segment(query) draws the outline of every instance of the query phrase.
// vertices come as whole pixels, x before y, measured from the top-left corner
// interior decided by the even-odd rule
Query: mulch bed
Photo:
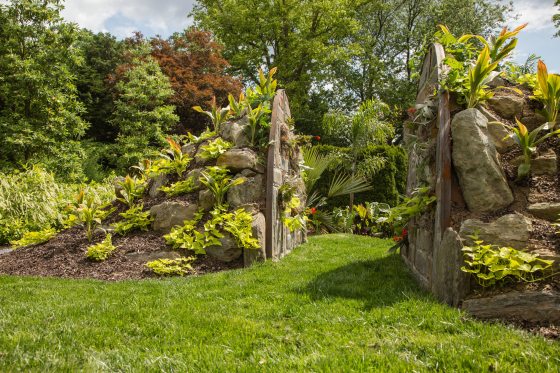
[[[147,260],[141,259],[163,251],[169,252],[170,248],[166,245],[162,236],[152,232],[133,234],[123,237],[113,235],[113,243],[117,248],[108,259],[102,262],[93,262],[85,257],[86,249],[92,244],[99,242],[104,238],[101,234],[96,236],[92,243],[87,242],[82,229],[77,226],[62,232],[50,241],[41,245],[17,249],[7,254],[0,255],[0,274],[24,276],[41,276],[71,278],[89,278],[112,281],[132,279],[152,278],[156,276],[144,266]],[[194,274],[201,274],[244,267],[242,258],[229,263],[224,263],[208,256],[199,256],[193,264]],[[188,256],[187,252],[179,254]]]

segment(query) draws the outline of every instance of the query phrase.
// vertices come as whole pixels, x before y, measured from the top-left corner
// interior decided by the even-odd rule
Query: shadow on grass
[[[312,300],[319,300],[329,298],[342,298],[363,301],[365,309],[389,306],[406,299],[414,299],[425,298],[426,294],[421,290],[398,255],[390,255],[379,259],[354,262],[319,275],[306,286],[305,290],[310,296]]]

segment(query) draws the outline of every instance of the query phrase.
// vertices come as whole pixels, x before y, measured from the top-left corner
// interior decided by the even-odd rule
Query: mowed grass
[[[247,269],[188,278],[108,283],[99,281],[0,277],[0,371],[100,371],[249,372],[320,371],[331,372],[354,371],[442,371],[557,372],[560,368],[560,344],[508,326],[475,321],[457,310],[440,304],[417,286],[397,255],[386,256],[389,241],[344,235],[315,236],[280,262],[269,262]]]

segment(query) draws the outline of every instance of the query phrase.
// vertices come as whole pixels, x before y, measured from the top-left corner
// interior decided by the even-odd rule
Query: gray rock
[[[13,252],[13,249],[7,248],[0,248],[0,255],[8,254],[9,253]]]
[[[207,255],[211,256],[221,261],[226,262],[230,262],[239,258],[240,258],[243,253],[243,249],[239,248],[235,240],[229,233],[225,233],[223,238],[220,239],[222,246],[211,246],[206,249]]]
[[[555,323],[560,322],[560,293],[556,291],[530,291],[522,292],[514,291],[489,297],[469,299],[463,301],[462,308],[473,316],[483,319],[505,319],[522,320],[531,322],[546,323]]]
[[[246,179],[244,183],[230,188],[227,194],[227,199],[230,205],[234,208],[241,207],[241,206],[259,202],[265,198],[265,193],[264,176],[260,174],[257,174],[252,177],[246,177],[238,174],[234,179],[242,178]]]
[[[526,116],[523,116],[520,120],[528,129],[532,131],[533,130],[545,123],[546,123],[546,118],[540,114],[536,113],[531,113]]]
[[[220,134],[224,140],[228,141],[233,143],[235,147],[240,148],[250,146],[250,140],[248,134],[248,118],[245,116],[237,121],[228,122],[223,125],[221,129]]]
[[[201,185],[200,178],[201,174],[203,170],[202,168],[199,168],[191,170],[188,174],[187,173],[186,179],[193,177],[194,183],[195,188],[200,188],[202,184]]]
[[[195,155],[197,151],[197,145],[193,143],[191,143],[184,145],[182,148],[182,152],[183,154],[189,156],[187,157],[193,158]]]
[[[560,209],[560,202],[540,202],[542,203],[537,203],[529,205],[527,209],[531,214],[538,218],[544,219],[553,222],[557,221],[559,219]]]
[[[437,298],[441,301],[454,306],[457,306],[467,293],[469,286],[469,276],[460,269],[464,263],[462,249],[463,245],[459,234],[450,227],[444,233],[439,247],[434,250],[433,258],[432,281],[432,291]]]
[[[241,171],[245,169],[250,169],[257,172],[262,173],[264,172],[264,166],[261,164],[259,164],[259,160],[257,154],[253,150],[249,149],[230,149],[219,157],[217,161],[217,165],[221,167],[225,167],[235,172]]]
[[[194,157],[195,164],[200,166],[208,164],[212,161],[211,160],[203,158],[201,155],[203,151],[203,147],[208,144],[209,144],[209,141],[204,141],[206,142],[201,143]]]
[[[488,84],[489,87],[491,88],[495,88],[502,87],[506,85],[506,82],[504,78],[502,78],[498,73]]]
[[[532,174],[537,175],[557,175],[557,156],[554,150],[550,149],[545,153],[532,160],[531,164],[532,166]]]
[[[149,189],[148,193],[151,198],[156,198],[156,197],[164,195],[164,192],[163,192],[158,189],[165,185],[168,183],[169,179],[167,175],[162,175],[157,176],[151,180]]]
[[[150,209],[150,213],[154,220],[152,224],[153,230],[166,233],[176,226],[182,226],[185,220],[192,220],[199,207],[195,204],[185,205],[179,202],[166,202],[154,206]]]
[[[510,247],[520,250],[526,249],[529,241],[532,230],[532,223],[530,219],[520,214],[507,214],[490,223],[485,223],[476,219],[470,219],[463,222],[460,231],[460,235],[468,245],[472,245],[472,240],[468,236],[478,232],[479,238],[489,244]]]
[[[266,223],[265,216],[261,212],[253,216],[252,231],[253,237],[257,238],[261,247],[257,249],[244,249],[243,252],[244,262],[244,266],[249,266],[255,262],[260,261],[264,261],[266,257],[265,247],[266,243]]]
[[[489,120],[488,126],[488,130],[491,139],[496,149],[500,153],[504,153],[510,149],[511,147],[515,145],[515,141],[509,136],[509,132],[503,124],[501,124],[501,119],[497,117],[492,113],[488,110],[482,106],[477,109]]]
[[[468,109],[457,114],[452,121],[453,152],[452,156],[464,197],[470,212],[483,212],[503,208],[512,203],[514,199],[499,161],[497,152],[489,137],[486,117],[476,109]]]
[[[210,190],[202,190],[200,191],[199,192],[199,207],[204,210],[206,211],[210,210],[214,206],[216,202],[215,198],[213,194]]]
[[[513,95],[507,95],[495,96],[489,99],[488,102],[489,106],[499,115],[503,118],[510,119],[519,118],[523,112],[524,101],[523,97],[518,96],[511,94]]]
[[[127,253],[126,256],[127,259],[133,261],[145,263],[151,261],[162,259],[172,259],[172,260],[180,258],[182,256],[178,252],[172,251],[154,251],[152,252],[135,252]]]

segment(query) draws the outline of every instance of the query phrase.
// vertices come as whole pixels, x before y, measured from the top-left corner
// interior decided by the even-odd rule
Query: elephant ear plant
[[[538,65],[537,78],[538,86],[534,93],[534,97],[543,103],[544,107],[542,113],[545,117],[551,128],[555,128],[557,124],[558,111],[560,110],[560,76],[555,74],[549,74],[546,66],[543,61],[539,60]]]
[[[521,149],[523,153],[522,163],[519,166],[517,176],[518,180],[522,179],[528,176],[531,170],[531,160],[537,149],[538,145],[550,137],[556,135],[560,134],[560,129],[546,133],[541,136],[541,132],[550,130],[552,127],[550,121],[529,132],[526,126],[518,120],[516,119],[517,123],[517,127],[510,127],[511,133],[506,138],[510,136]]]

